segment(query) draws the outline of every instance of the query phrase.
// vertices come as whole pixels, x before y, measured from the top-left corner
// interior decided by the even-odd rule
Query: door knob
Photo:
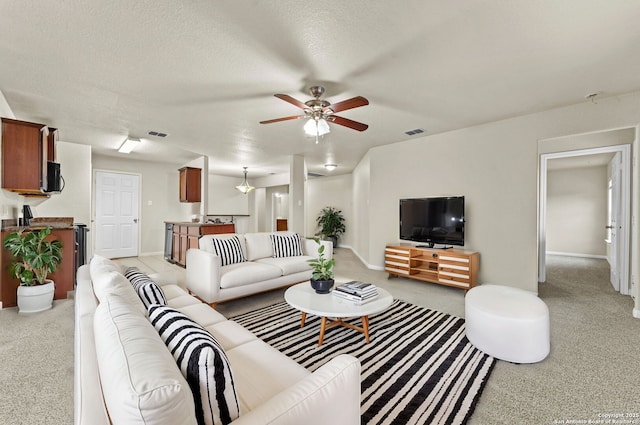
[[[137,219],[133,219],[134,223],[138,223],[138,219],[136,218]]]

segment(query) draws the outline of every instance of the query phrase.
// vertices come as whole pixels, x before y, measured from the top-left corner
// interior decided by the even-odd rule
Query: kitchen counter
[[[203,223],[185,222],[165,221],[166,230],[165,235],[165,260],[171,262],[186,268],[186,251],[191,248],[198,248],[198,241],[201,236],[211,234],[216,234],[235,233],[235,225],[232,223]]]

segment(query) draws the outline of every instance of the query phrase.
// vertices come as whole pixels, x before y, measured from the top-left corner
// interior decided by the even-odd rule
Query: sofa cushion
[[[212,238],[214,253],[220,257],[222,266],[245,262],[246,258],[240,244],[240,239],[236,236],[229,238]]]
[[[189,425],[195,423],[194,404],[191,390],[159,335],[145,316],[116,294],[106,294],[103,300],[96,309],[94,320],[95,341],[98,365],[103,393],[111,422],[115,424],[153,424],[168,423]]]
[[[310,372],[291,359],[261,340],[257,339],[251,342],[245,343],[227,351],[227,355],[235,373],[234,375],[242,413],[253,409],[263,404],[279,393],[294,385],[308,376]],[[327,408],[332,408],[328,404]]]
[[[297,233],[295,234],[289,235],[271,234],[270,237],[272,245],[274,258],[301,256],[303,255],[301,245],[300,237]]]
[[[102,271],[98,273],[94,273],[91,278],[93,283],[93,287],[96,298],[97,298],[101,304],[109,294],[117,294],[140,311],[141,314],[146,315],[146,309],[133,287],[125,276],[117,271]],[[99,268],[103,270],[109,270],[108,268],[103,269]]]
[[[154,305],[149,308],[149,318],[174,357],[179,367],[190,386],[193,393],[198,424],[228,424],[239,416],[239,408],[231,368],[225,352],[213,336],[202,327],[182,313],[172,308],[158,305]]]
[[[152,280],[147,275],[143,273],[136,267],[128,267],[125,272],[125,276],[130,281],[146,308],[154,304],[167,305],[167,300],[162,289]]]
[[[248,233],[244,235],[247,251],[247,257],[248,261],[253,261],[262,258],[273,257],[273,249],[270,238],[270,233],[262,232],[257,233]]]
[[[113,271],[117,272],[122,273],[122,267],[118,264],[112,260],[96,254],[91,258],[89,265],[91,278],[93,279],[95,274],[99,272]]]
[[[302,256],[291,257],[275,258],[266,258],[255,261],[258,263],[271,265],[280,269],[283,275],[289,275],[300,272],[309,271],[312,269],[308,262],[308,260],[314,259],[314,257],[306,256],[302,255]]]
[[[282,276],[282,270],[278,267],[269,264],[265,264],[258,262],[247,262],[239,264],[234,264],[220,268],[220,288],[229,288],[236,287],[276,278]]]

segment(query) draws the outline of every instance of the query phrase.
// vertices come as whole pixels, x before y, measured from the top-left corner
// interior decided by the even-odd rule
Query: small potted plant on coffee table
[[[317,237],[312,239],[319,245],[318,250],[318,258],[309,260],[308,261],[312,268],[312,277],[310,280],[311,287],[319,294],[325,294],[329,293],[334,284],[334,278],[333,267],[335,263],[335,259],[327,259],[324,257],[325,245],[323,245]]]
[[[9,265],[11,276],[20,280],[17,292],[17,299],[19,313],[33,313],[42,311],[52,308],[55,285],[53,281],[47,278],[49,274],[54,272],[62,260],[62,242],[58,240],[46,240],[51,233],[51,228],[44,228],[39,230],[23,229],[9,234],[4,241],[4,247],[10,251],[14,258],[14,262]]]

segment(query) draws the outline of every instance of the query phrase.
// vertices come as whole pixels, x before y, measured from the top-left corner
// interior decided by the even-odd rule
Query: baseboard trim
[[[140,257],[151,256],[163,256],[164,254],[164,252],[162,251],[158,252],[150,252],[140,253],[139,255]]]
[[[3,309],[3,305],[1,300],[0,302],[0,309],[1,311]]]
[[[347,248],[351,250],[354,254],[361,262],[363,265],[369,269],[373,270],[382,271],[384,270],[384,267],[383,267],[372,265],[366,262],[362,256],[354,249],[350,246],[346,245],[342,245],[341,248]]]
[[[561,252],[547,251],[546,254],[548,255],[565,256],[572,257],[585,258],[602,259],[606,260],[608,258],[604,255],[595,255],[589,254],[573,253]]]
[[[636,308],[634,308],[633,311],[633,317],[636,318],[640,319],[640,309]]]

